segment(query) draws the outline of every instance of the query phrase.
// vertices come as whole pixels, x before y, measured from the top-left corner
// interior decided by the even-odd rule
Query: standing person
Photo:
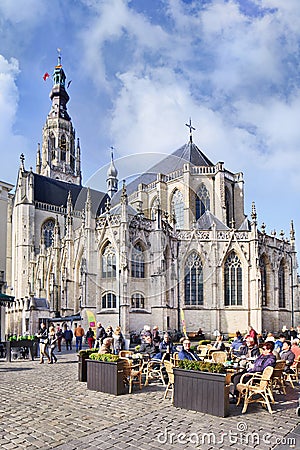
[[[252,325],[250,325],[249,328],[248,336],[252,338],[254,340],[254,344],[257,345],[258,345],[258,334],[255,329],[254,329]]]
[[[57,342],[58,352],[61,352],[61,344],[63,336],[63,332],[59,325],[58,324],[56,332]]]
[[[104,328],[100,322],[97,323],[96,336],[96,348],[100,348],[106,336],[106,333]]]
[[[113,342],[114,354],[119,354],[119,351],[123,349],[125,341],[123,335],[121,331],[121,327],[119,326],[117,326],[113,334]]]
[[[80,323],[76,328],[75,327],[74,333],[76,340],[76,352],[80,351],[82,348],[82,343],[83,337],[85,333],[84,334],[84,330],[81,325]]]
[[[88,343],[89,348],[93,348],[95,340],[94,337],[94,332],[90,326],[86,334],[86,338]]]
[[[106,330],[106,337],[112,338],[113,336],[113,330],[112,326],[108,326]]]
[[[72,345],[73,333],[71,329],[70,330],[66,324],[65,327],[65,331],[63,332],[63,336],[65,340],[66,346],[66,350],[72,350]]]
[[[44,363],[44,356],[47,357],[48,361],[50,361],[50,358],[47,351],[48,337],[48,332],[45,323],[41,323],[41,327],[37,335],[37,336],[39,339],[39,344],[40,360],[40,364]]]
[[[53,364],[53,360],[56,364],[57,360],[56,356],[54,353],[56,346],[57,339],[58,339],[56,335],[54,326],[53,326],[49,328],[48,338],[49,342],[49,352],[50,362],[49,360],[48,364]]]

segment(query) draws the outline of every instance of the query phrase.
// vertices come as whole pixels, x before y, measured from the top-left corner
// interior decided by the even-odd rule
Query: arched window
[[[145,300],[143,295],[139,293],[134,293],[131,298],[131,307],[134,309],[144,309],[145,307]]]
[[[241,262],[235,252],[232,252],[227,258],[225,262],[225,306],[238,305],[242,305],[242,267]]]
[[[61,161],[66,161],[66,139],[65,135],[63,135],[61,136],[60,147],[60,157]]]
[[[265,258],[266,257],[262,256],[259,261],[260,272],[261,282],[261,306],[267,306],[267,270]]]
[[[279,308],[284,308],[286,307],[285,296],[285,274],[284,261],[282,260],[279,267],[278,276],[279,297]]]
[[[117,306],[116,295],[113,293],[105,293],[102,297],[102,309],[115,309]]]
[[[150,211],[150,215],[152,220],[155,220],[156,216],[157,206],[157,197],[155,197],[152,202],[151,205]]]
[[[102,278],[115,278],[116,276],[116,253],[114,248],[110,243],[105,246],[105,247],[102,253]]]
[[[185,274],[184,283],[185,297],[184,301],[186,305],[203,305],[203,273],[201,261],[200,256],[196,252],[192,252],[187,259],[185,265]]]
[[[176,228],[179,229],[183,229],[184,225],[184,207],[183,194],[178,190],[176,190],[173,195],[172,200],[172,211],[175,215],[176,223]]]
[[[231,227],[232,223],[232,221],[234,218],[232,206],[232,197],[229,190],[227,186],[225,188],[225,198],[226,216],[226,223],[228,227]]]
[[[45,247],[48,248],[52,246],[53,242],[53,235],[55,222],[51,219],[48,219],[42,226],[42,235]]]
[[[50,134],[49,141],[49,149],[51,153],[50,152],[51,156],[51,160],[55,159],[56,155],[55,148],[55,136],[53,132]]]
[[[195,205],[196,213],[196,220],[197,220],[204,214],[206,210],[210,210],[210,200],[209,193],[204,183],[202,183],[196,195]]]
[[[145,276],[145,269],[144,254],[142,246],[140,244],[136,244],[133,248],[132,250],[131,267],[131,273],[132,277],[139,278],[144,278]]]

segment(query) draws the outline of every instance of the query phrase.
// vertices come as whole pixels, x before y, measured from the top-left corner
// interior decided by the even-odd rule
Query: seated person
[[[222,335],[220,335],[216,337],[216,340],[212,347],[212,349],[220,351],[225,351],[225,344],[224,344]]]
[[[197,331],[196,337],[201,340],[205,340],[205,336],[201,328],[199,328],[198,333]]]
[[[295,355],[291,350],[291,345],[290,341],[284,341],[283,343],[282,350],[280,353],[280,358],[281,360],[285,360],[286,364],[284,370],[286,372],[290,372],[290,368],[294,362],[295,356]]]
[[[147,354],[152,358],[157,354],[157,350],[154,344],[153,345],[152,337],[151,333],[146,332],[144,336],[144,341],[140,346],[139,353],[143,354]]]
[[[187,359],[190,360],[199,360],[199,359],[198,355],[193,352],[190,348],[191,343],[189,339],[184,339],[182,344],[183,346],[182,350],[178,353],[178,359],[181,360]]]
[[[300,353],[299,340],[297,337],[296,339],[294,339],[291,347],[291,351],[295,354],[295,359],[299,358],[300,357]]]
[[[249,376],[243,378],[243,383],[246,383],[251,377],[255,373],[262,373],[265,368],[269,366],[275,367],[276,363],[276,356],[272,353],[274,349],[274,342],[266,342],[262,348],[262,354],[255,360],[253,364],[246,369],[239,372],[231,376],[231,380],[234,385],[234,394],[237,395],[238,391],[236,389],[237,384],[239,383],[241,378],[244,373],[249,373]]]
[[[245,341],[237,354],[237,356],[239,356],[244,359],[252,359],[257,358],[260,354],[259,347],[255,343],[253,338],[249,337],[247,337],[246,341]]]
[[[163,340],[159,345],[160,356],[155,356],[161,358],[162,358],[163,354],[167,353],[169,356],[166,357],[166,359],[170,360],[170,356],[175,350],[171,341],[168,333],[165,333],[163,337]]]
[[[279,353],[282,351],[283,343],[286,339],[284,335],[285,334],[280,334],[278,339],[275,341],[275,345],[274,350]]]
[[[231,344],[231,349],[234,355],[238,355],[238,353],[243,343],[243,337],[239,331],[238,332],[237,330],[236,335],[232,343]]]
[[[100,348],[99,349],[98,353],[103,354],[107,354],[112,353],[112,345],[113,339],[111,338],[105,338]]]

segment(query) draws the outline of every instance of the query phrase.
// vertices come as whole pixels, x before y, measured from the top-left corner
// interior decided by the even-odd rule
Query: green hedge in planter
[[[226,369],[223,364],[217,363],[213,363],[200,361],[188,360],[179,360],[178,363],[178,367],[185,370],[194,370],[203,372],[218,373],[226,373]]]
[[[198,344],[199,345],[206,345],[211,343],[211,340],[200,340]]]
[[[80,350],[78,353],[79,356],[84,356],[82,357],[86,356],[87,357],[94,353],[97,353],[98,351],[98,349],[92,348],[93,349],[88,349]]]
[[[94,353],[90,355],[90,359],[98,361],[111,362],[115,362],[119,360],[119,356],[118,355],[110,354],[104,354]]]

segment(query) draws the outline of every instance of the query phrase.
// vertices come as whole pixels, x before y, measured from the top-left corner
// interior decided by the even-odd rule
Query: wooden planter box
[[[125,386],[123,379],[123,361],[111,362],[98,361],[89,359],[87,359],[87,387],[89,390],[93,390],[111,394],[116,395],[126,394],[128,390]]]
[[[6,360],[11,363],[11,350],[12,348],[16,348],[27,347],[29,350],[31,357],[32,360],[34,360],[34,357],[37,356],[37,352],[38,342],[35,340],[30,340],[22,339],[24,340],[14,341],[6,341],[5,346],[6,344]]]
[[[78,355],[78,381],[83,382],[87,382],[87,360],[89,359],[89,355]]]
[[[225,385],[226,374],[211,373],[174,368],[174,406],[190,410],[193,410],[221,417],[226,417],[229,413],[229,386]]]

